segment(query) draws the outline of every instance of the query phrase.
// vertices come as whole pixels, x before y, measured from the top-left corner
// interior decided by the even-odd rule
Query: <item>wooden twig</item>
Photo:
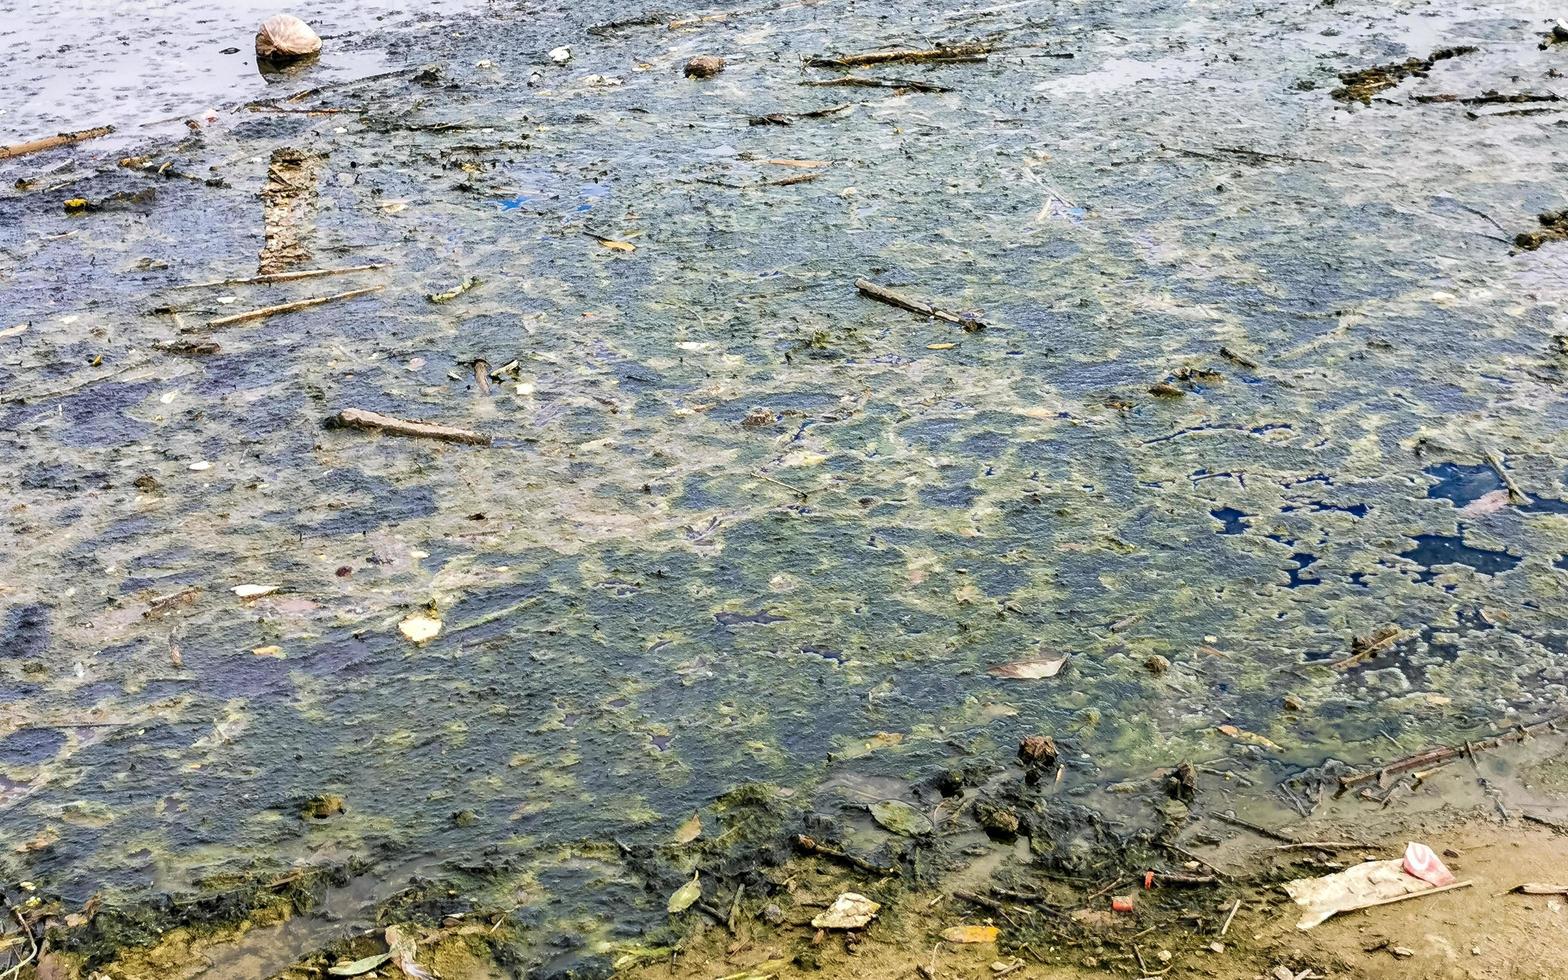
[[[815,56],[807,59],[806,64],[811,67],[856,67],[894,63],[919,62],[984,62],[992,49],[991,45],[975,43],[939,47],[931,49],[900,49],[851,54]]]
[[[1236,899],[1218,934],[1221,939],[1226,935],[1238,911],[1241,904],[1241,899]]]
[[[883,876],[898,876],[899,868],[880,866],[838,849],[821,843],[806,835],[795,835],[794,845],[804,853],[822,856],[834,859],[871,874]]]
[[[21,929],[27,936],[31,948],[29,954],[0,976],[8,980],[19,975],[21,971],[38,957],[39,951],[37,940],[30,925],[26,921],[18,909],[7,900],[6,907],[15,919]]]
[[[334,295],[307,299],[248,311],[211,320],[202,325],[183,327],[182,332],[191,333],[206,332],[225,328],[233,325],[309,308],[331,302],[363,296],[381,290],[384,286],[378,285]]]
[[[330,426],[384,432],[390,434],[409,437],[419,437],[475,445],[490,445],[493,439],[485,434],[418,420],[407,420],[359,409],[344,409],[328,420]]]
[[[1223,812],[1211,812],[1207,815],[1219,820],[1274,840],[1289,844],[1299,843],[1295,838],[1283,833]]]
[[[1519,506],[1529,505],[1533,501],[1519,487],[1504,467],[1502,461],[1496,453],[1489,450],[1484,453],[1485,460],[1498,476],[1507,489],[1510,503]]]
[[[91,129],[60,134],[0,147],[0,159],[10,159],[24,155],[70,145],[108,135],[115,131],[114,126],[104,126]]]
[[[1493,749],[1509,742],[1519,742],[1534,734],[1551,729],[1566,716],[1558,716],[1526,726],[1522,726],[1483,740],[1426,750],[1374,769],[1340,778],[1340,793],[1369,781],[1380,780],[1386,775],[1399,773],[1449,759],[1479,749]]]
[[[791,125],[794,121],[802,119],[826,117],[846,110],[852,107],[853,103],[846,103],[818,109],[800,112],[780,112],[748,117],[748,123],[753,126],[764,125]]]
[[[821,80],[808,80],[800,84],[810,87],[860,87],[889,89],[925,93],[945,93],[952,92],[953,88],[913,80],[895,79],[886,79],[864,76],[849,75],[837,78]]]
[[[1388,626],[1367,637],[1355,637],[1352,641],[1352,651],[1349,656],[1329,664],[1334,670],[1345,671],[1366,661],[1385,649],[1404,636],[1403,631],[1397,627]]]
[[[385,262],[351,267],[314,269],[273,273],[255,276],[176,285],[168,288],[174,290],[194,289],[283,282],[377,270],[385,267]]]
[[[1306,850],[1320,849],[1325,850],[1337,850],[1366,848],[1372,846],[1363,842],[1345,841],[1300,841],[1291,843],[1275,845],[1272,849],[1277,851]]]
[[[855,280],[856,289],[865,296],[896,307],[925,316],[932,317],[956,324],[971,332],[982,329],[986,326],[985,322],[977,318],[962,316],[911,298],[863,278]]]
[[[191,341],[160,341],[152,343],[153,349],[165,353],[189,356],[203,356],[219,353],[221,349],[219,343],[208,341],[195,342]]]

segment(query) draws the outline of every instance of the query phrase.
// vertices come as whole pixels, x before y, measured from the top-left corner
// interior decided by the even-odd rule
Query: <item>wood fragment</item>
[[[1568,834],[1568,825],[1539,815],[1525,812],[1521,813],[1522,819],[1528,822],[1547,827],[1559,833]]]
[[[952,88],[919,81],[900,79],[887,79],[864,76],[849,75],[831,79],[805,81],[800,84],[809,87],[855,87],[878,88],[921,93],[944,93],[953,92]]]
[[[221,349],[219,343],[208,341],[160,341],[153,344],[153,349],[166,353],[188,356],[203,356],[219,353]]]
[[[481,358],[474,361],[473,366],[475,385],[481,395],[489,396],[491,389],[489,378],[490,367],[487,361]]]
[[[856,289],[865,296],[896,307],[925,316],[941,319],[961,326],[967,331],[972,332],[983,328],[987,325],[978,318],[967,317],[937,308],[931,305],[904,295],[863,278],[855,280]]]
[[[748,117],[748,123],[753,126],[766,125],[791,125],[797,120],[830,116],[844,111],[851,108],[853,103],[842,104],[801,112],[777,112],[764,115]]]
[[[1216,812],[1211,812],[1207,815],[1226,823],[1248,830],[1256,834],[1278,841],[1289,844],[1296,844],[1300,843],[1295,838],[1282,832],[1274,830],[1238,817],[1232,813]]]
[[[1565,720],[1568,716],[1556,716],[1527,726],[1520,726],[1486,739],[1464,743],[1458,746],[1449,746],[1426,750],[1374,769],[1340,778],[1339,794],[1359,785],[1376,780],[1380,781],[1384,776],[1426,766],[1436,762],[1452,758],[1464,753],[1497,748],[1511,742],[1521,742],[1532,735],[1553,729],[1558,722]]]
[[[1219,931],[1218,935],[1221,939],[1226,935],[1241,905],[1241,899],[1236,899],[1231,909]]]
[[[169,288],[173,290],[181,290],[283,282],[377,270],[386,267],[385,262],[358,266],[335,268],[324,268],[273,273],[247,277],[175,285]]]
[[[383,286],[378,285],[329,296],[313,298],[261,308],[210,320],[206,324],[181,328],[184,333],[196,333],[217,330],[240,323],[267,318],[277,315],[296,311],[336,301],[359,297],[382,290]]]
[[[1220,355],[1240,366],[1253,370],[1257,370],[1260,366],[1258,362],[1241,354],[1226,346],[1222,346],[1219,350]]]
[[[1514,886],[1507,894],[1516,893],[1530,895],[1568,895],[1568,884],[1559,884],[1527,882]]]
[[[459,297],[479,284],[481,280],[474,276],[466,276],[454,288],[445,291],[428,293],[425,299],[434,304],[443,304]]]
[[[856,67],[896,63],[921,62],[984,62],[992,49],[991,45],[980,43],[945,46],[929,49],[897,49],[838,55],[823,55],[807,58],[806,65],[812,67]]]
[[[1510,503],[1519,506],[1529,505],[1533,500],[1523,492],[1504,467],[1502,460],[1495,452],[1488,450],[1484,454],[1485,460],[1504,484],[1508,492]]]
[[[370,431],[378,431],[400,436],[426,438],[475,445],[489,445],[493,442],[490,436],[472,431],[419,420],[402,419],[370,411],[352,408],[343,410],[329,420],[330,427],[352,428]]]
[[[1399,627],[1387,626],[1366,637],[1354,637],[1352,641],[1352,651],[1349,656],[1329,664],[1334,670],[1346,671],[1370,659],[1390,646],[1405,635]]]
[[[1272,849],[1277,851],[1306,850],[1318,849],[1325,850],[1336,850],[1365,848],[1372,846],[1363,842],[1345,841],[1302,841],[1285,844],[1274,845]]]
[[[0,147],[0,159],[9,159],[33,153],[58,148],[109,135],[115,131],[114,126],[105,126],[79,131],[59,134]]]
[[[817,841],[813,838],[806,835],[796,835],[794,839],[795,846],[804,853],[822,856],[834,859],[871,874],[886,876],[898,876],[899,868],[880,866]]]

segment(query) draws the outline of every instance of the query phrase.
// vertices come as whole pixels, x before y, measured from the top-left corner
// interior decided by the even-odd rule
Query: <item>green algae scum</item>
[[[324,976],[326,967],[391,954],[363,974],[417,976],[437,928],[498,976],[596,976],[668,954],[686,934],[781,904],[767,872],[816,844],[916,886],[1017,865],[1100,883],[1133,852],[1175,841],[1210,791],[1267,822],[1311,811],[1349,772],[1568,711],[1567,242],[1513,243],[1561,210],[1565,45],[1543,45],[1537,7],[1498,2],[1398,9],[1360,4],[799,2],[668,11],[592,2],[538,10],[501,2],[404,30],[327,42],[385,55],[386,71],[345,82],[298,74],[176,137],[114,136],[0,162],[0,477],[6,490],[0,583],[0,803],[12,928],[4,960],[82,975],[171,933],[245,925],[238,944],[145,967],[145,976]],[[726,59],[717,75],[682,72],[699,55]],[[394,423],[327,426],[350,409]],[[701,897],[670,913],[695,871]]]

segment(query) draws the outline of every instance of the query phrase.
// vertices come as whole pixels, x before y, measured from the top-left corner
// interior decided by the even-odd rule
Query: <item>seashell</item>
[[[267,19],[261,24],[256,34],[255,49],[258,60],[278,62],[293,60],[316,54],[320,51],[322,43],[320,37],[303,21],[291,15],[280,14]]]

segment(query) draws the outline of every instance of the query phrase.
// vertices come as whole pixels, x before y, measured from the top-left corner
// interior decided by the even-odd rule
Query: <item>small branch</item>
[[[1289,844],[1299,843],[1295,838],[1283,833],[1248,821],[1231,814],[1219,812],[1211,812],[1206,815],[1221,821],[1250,831],[1261,836]]]
[[[27,936],[31,949],[28,955],[0,976],[8,980],[20,974],[23,969],[37,958],[40,950],[32,929],[20,912],[7,900],[6,907],[15,919],[21,929]]]
[[[753,126],[766,125],[791,125],[794,121],[802,119],[826,117],[852,108],[853,103],[846,103],[819,109],[801,112],[780,112],[757,116],[748,117],[748,123]]]
[[[884,79],[865,76],[850,75],[832,79],[803,81],[802,85],[810,87],[860,87],[889,89],[925,93],[944,93],[953,92],[952,88],[918,81],[898,79]]]
[[[329,427],[353,428],[371,431],[378,431],[400,436],[429,438],[445,441],[477,445],[489,445],[493,442],[490,436],[475,432],[417,420],[405,420],[369,411],[351,408],[343,410],[328,420]]]
[[[1236,899],[1218,934],[1221,939],[1226,935],[1238,911],[1241,904],[1241,899]]]
[[[855,285],[861,294],[884,303],[925,316],[938,318],[961,326],[970,333],[983,328],[987,325],[979,318],[967,317],[937,308],[931,305],[904,295],[863,278],[855,280]]]
[[[807,59],[806,64],[811,67],[856,67],[894,63],[923,62],[984,62],[992,49],[988,44],[960,44],[929,49],[902,49],[840,55],[822,55]]]
[[[1520,488],[1503,466],[1503,462],[1496,453],[1489,450],[1484,453],[1485,460],[1498,476],[1507,489],[1511,503],[1519,506],[1530,505],[1532,501]]]
[[[116,131],[112,125],[85,130],[60,134],[0,147],[0,159],[10,159],[24,155],[70,145],[108,135]]]
[[[795,846],[803,852],[834,859],[871,874],[883,876],[897,876],[900,870],[895,867],[883,867],[819,842],[807,835],[797,835],[794,839]]]
[[[283,282],[377,270],[385,267],[385,262],[352,267],[316,269],[274,273],[249,277],[176,285],[168,288],[175,290],[194,289]]]
[[[203,325],[182,328],[182,332],[195,333],[211,331],[225,328],[239,323],[268,318],[272,316],[301,310],[331,302],[363,296],[381,290],[384,286],[377,285],[334,295],[314,298],[257,309],[211,320]]]

